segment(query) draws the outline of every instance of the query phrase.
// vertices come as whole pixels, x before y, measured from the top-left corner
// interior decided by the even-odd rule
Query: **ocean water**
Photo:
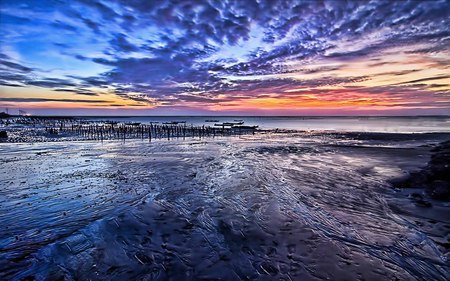
[[[215,123],[243,121],[245,125],[257,126],[261,129],[276,129],[299,130],[313,130],[347,132],[378,132],[403,133],[450,132],[450,116],[392,117],[281,117],[257,116],[253,117],[243,116],[229,116],[225,117],[209,116],[178,116],[170,117],[150,116],[148,117],[90,117],[89,120],[113,120],[127,122],[139,122],[143,123],[156,122],[185,121],[187,125],[206,125],[213,126]],[[217,120],[217,122],[204,122],[207,120]]]

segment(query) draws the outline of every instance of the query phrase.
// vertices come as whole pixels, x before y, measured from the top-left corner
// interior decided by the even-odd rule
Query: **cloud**
[[[414,80],[398,83],[399,84],[409,84],[423,82],[438,80],[446,79],[450,78],[450,75],[440,75],[442,76],[428,77]]]
[[[17,103],[26,102],[61,102],[82,103],[107,103],[110,101],[102,100],[96,100],[76,99],[64,99],[36,98],[4,98],[0,97],[0,102],[13,102]]]
[[[5,54],[0,54],[0,83],[5,86],[20,87],[24,81],[27,81],[29,76],[35,69],[25,66],[20,63],[15,61],[9,56]]]
[[[0,68],[8,68],[12,70],[13,71],[25,72],[29,72],[33,71],[33,68],[28,67],[8,60],[2,59],[0,59]]]
[[[127,36],[121,33],[119,33],[110,41],[111,45],[116,51],[123,52],[132,52],[137,51],[140,49],[139,48],[128,41]]]
[[[1,81],[0,80],[0,84],[1,86],[14,87],[23,87],[23,85],[12,83]]]
[[[74,89],[63,88],[59,89],[53,89],[53,91],[60,92],[72,92],[80,95],[91,96],[98,96],[98,93],[93,92],[85,89]]]
[[[173,104],[185,102],[210,103],[261,97],[269,95],[290,96],[293,90],[336,86],[345,87],[386,76],[396,79],[422,74],[417,65],[409,69],[386,71],[389,64],[404,65],[410,57],[415,55],[432,56],[427,63],[428,67],[436,68],[449,66],[446,57],[450,49],[450,2],[442,0],[424,2],[416,1],[297,1],[291,0],[255,1],[175,1],[79,0],[68,3],[52,1],[22,5],[13,1],[1,2],[0,7],[5,16],[0,33],[2,41],[19,54],[21,60],[7,56],[4,49],[0,49],[0,83],[5,86],[35,86],[51,89],[56,93],[66,91],[85,96],[97,95],[88,88],[111,88],[110,94],[140,102]],[[349,64],[363,62],[372,67],[386,67],[376,75],[348,71]],[[415,76],[408,81],[396,84],[429,82],[431,77]],[[388,52],[398,56],[389,62],[382,59]],[[432,88],[426,93],[433,94]],[[58,72],[51,69],[63,69]]]
[[[28,80],[24,84],[35,86],[46,88],[68,87],[73,87],[77,86],[77,84],[67,79],[53,78],[44,78],[46,79]]]
[[[406,75],[417,72],[421,71],[421,69],[409,69],[411,70],[394,71],[378,73],[377,75],[382,76],[392,76],[390,75],[397,76],[401,76]]]

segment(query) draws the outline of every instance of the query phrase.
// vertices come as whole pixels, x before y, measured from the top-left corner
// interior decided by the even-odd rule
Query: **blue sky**
[[[68,114],[86,113],[137,114],[285,114],[289,115],[304,114],[332,115],[361,114],[395,115],[400,114],[450,114],[450,1],[444,1],[158,1],[117,0],[105,1],[15,1],[1,0],[0,5],[0,107],[22,108],[37,113],[64,112]]]

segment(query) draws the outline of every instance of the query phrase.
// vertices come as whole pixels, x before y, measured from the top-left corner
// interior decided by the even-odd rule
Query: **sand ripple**
[[[396,198],[387,182],[389,178],[398,174],[422,153],[426,158],[426,149],[415,148],[398,150],[375,146],[352,147],[333,137],[320,139],[296,137],[287,142],[285,137],[262,140],[255,137],[220,139],[203,142],[173,142],[157,141],[150,144],[138,141],[123,144],[115,142],[95,143],[5,144],[0,146],[3,157],[0,164],[0,221],[0,278],[17,280],[32,275],[39,280],[65,278],[73,279],[226,280],[271,279],[276,280],[318,280],[322,279],[345,280],[447,280],[450,270],[445,250],[437,245],[436,240],[407,218],[392,209],[391,202]],[[439,225],[449,228],[449,221],[445,218]],[[351,142],[353,146],[359,144],[357,139]]]

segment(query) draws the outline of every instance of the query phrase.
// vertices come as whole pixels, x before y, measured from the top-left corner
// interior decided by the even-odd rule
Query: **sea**
[[[352,117],[344,116],[340,117],[306,116],[147,116],[145,117],[85,117],[90,120],[112,120],[120,122],[139,122],[146,124],[153,122],[186,122],[187,125],[202,126],[212,126],[226,122],[244,122],[244,125],[253,126],[259,126],[259,129],[269,129],[302,130],[309,131],[313,130],[326,131],[349,132],[412,133],[450,132],[450,116],[408,116],[394,117],[390,116],[382,117],[372,117],[364,116]]]

